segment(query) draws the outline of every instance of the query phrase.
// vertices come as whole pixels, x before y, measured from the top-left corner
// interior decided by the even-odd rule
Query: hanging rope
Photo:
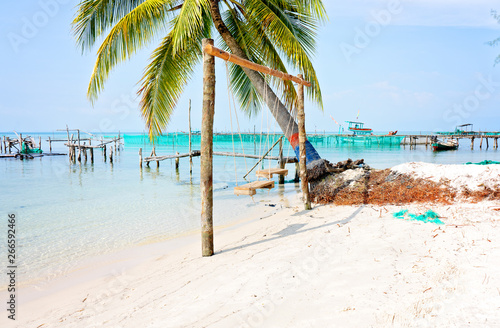
[[[236,186],[238,186],[237,170],[236,161],[235,151],[234,138],[233,128],[232,119],[232,112],[230,96],[230,89],[229,78],[228,65],[226,61],[226,74],[228,93],[229,112],[230,114],[230,122],[232,141],[233,156],[234,168]]]

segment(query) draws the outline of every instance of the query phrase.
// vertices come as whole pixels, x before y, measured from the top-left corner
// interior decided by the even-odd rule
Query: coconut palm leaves
[[[314,68],[310,59],[314,51],[318,24],[326,17],[322,2],[318,0],[307,1],[299,0],[200,0],[81,0],[73,24],[74,34],[82,51],[88,51],[98,40],[104,39],[97,52],[97,58],[88,89],[88,98],[95,102],[111,71],[117,64],[127,59],[154,40],[163,37],[158,47],[154,50],[141,82],[139,93],[141,97],[140,107],[151,136],[159,134],[165,128],[176,105],[197,64],[201,61],[201,39],[210,37],[213,25],[208,6],[214,1],[218,1],[224,22],[249,60],[286,72],[288,66],[294,73],[301,72],[313,85],[309,90],[309,96],[322,107],[321,93]],[[240,67],[231,64],[230,73],[231,88],[244,109],[251,115],[260,109],[262,98]],[[291,82],[265,76],[268,82],[273,85],[286,105],[291,106],[296,98],[295,90]],[[221,38],[220,47],[229,50]]]

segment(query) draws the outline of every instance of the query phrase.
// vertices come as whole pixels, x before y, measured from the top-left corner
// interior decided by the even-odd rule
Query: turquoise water
[[[96,255],[109,253],[133,246],[163,240],[199,229],[200,213],[199,174],[199,158],[194,158],[193,174],[189,174],[189,159],[181,159],[180,170],[176,172],[173,160],[162,161],[158,169],[155,163],[140,170],[138,151],[142,146],[144,156],[149,155],[152,147],[147,138],[139,134],[125,135],[125,144],[115,157],[113,166],[104,162],[101,150],[95,150],[95,163],[70,164],[66,156],[41,157],[30,160],[0,159],[0,184],[2,217],[12,212],[18,214],[17,240],[20,281],[28,282],[36,278],[53,277],[73,269],[81,262]],[[411,150],[399,145],[339,143],[334,137],[319,136],[309,137],[321,156],[333,162],[342,160],[364,158],[366,163],[375,168],[385,168],[409,161],[421,161],[434,163],[457,164],[487,160],[500,160],[500,153],[495,149],[471,150],[468,141],[462,141],[458,151],[435,153],[423,145]],[[258,210],[256,204],[270,199],[270,195],[285,196],[299,192],[298,184],[288,183],[268,191],[260,191],[253,198],[233,195],[233,187],[238,183],[244,183],[243,176],[256,160],[215,156],[214,169],[215,225],[224,225],[245,217]],[[262,154],[278,139],[278,135],[242,136],[243,144],[235,134],[235,151],[250,154]],[[156,141],[156,154],[163,155],[188,152],[188,139],[186,134],[169,134]],[[231,135],[215,135],[214,151],[233,152],[233,144]],[[0,230],[0,254],[6,254],[6,218]],[[38,136],[65,139],[65,133],[23,133],[32,136],[38,141]],[[53,143],[53,152],[67,152],[62,143]],[[295,155],[286,141],[283,152],[286,157]],[[199,135],[193,135],[193,149],[199,149]],[[295,170],[293,164],[288,164],[289,179],[293,178]],[[258,168],[275,166],[276,162],[267,161]],[[47,150],[49,145],[43,140],[42,149]],[[278,147],[270,155],[278,156]],[[255,175],[251,174],[249,180],[255,180]],[[5,285],[5,280],[1,280],[0,287]]]

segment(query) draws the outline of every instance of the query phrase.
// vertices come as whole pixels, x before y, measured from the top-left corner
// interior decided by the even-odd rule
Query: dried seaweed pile
[[[465,188],[461,191],[457,191],[449,186],[444,182],[435,182],[419,178],[414,178],[405,174],[396,174],[388,169],[384,170],[360,169],[353,170],[353,174],[347,171],[341,174],[333,174],[311,184],[311,198],[314,202],[322,204],[350,205],[369,204],[384,205],[391,204],[398,205],[412,203],[425,203],[430,202],[434,203],[449,204],[458,199],[464,199],[468,201],[475,202],[487,199],[500,199],[500,190],[493,190],[486,188],[480,191],[472,191]]]

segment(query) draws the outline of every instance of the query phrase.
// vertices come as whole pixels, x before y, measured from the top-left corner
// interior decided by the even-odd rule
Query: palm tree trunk
[[[275,119],[292,146],[296,155],[299,160],[299,132],[297,124],[287,109],[259,73],[247,68],[241,67],[266,103]],[[217,30],[230,49],[232,53],[240,57],[249,60],[226,26],[221,17],[219,9],[219,0],[212,0],[210,3],[210,10],[213,21]],[[306,157],[308,163],[321,159],[321,158],[310,142],[306,139]]]

